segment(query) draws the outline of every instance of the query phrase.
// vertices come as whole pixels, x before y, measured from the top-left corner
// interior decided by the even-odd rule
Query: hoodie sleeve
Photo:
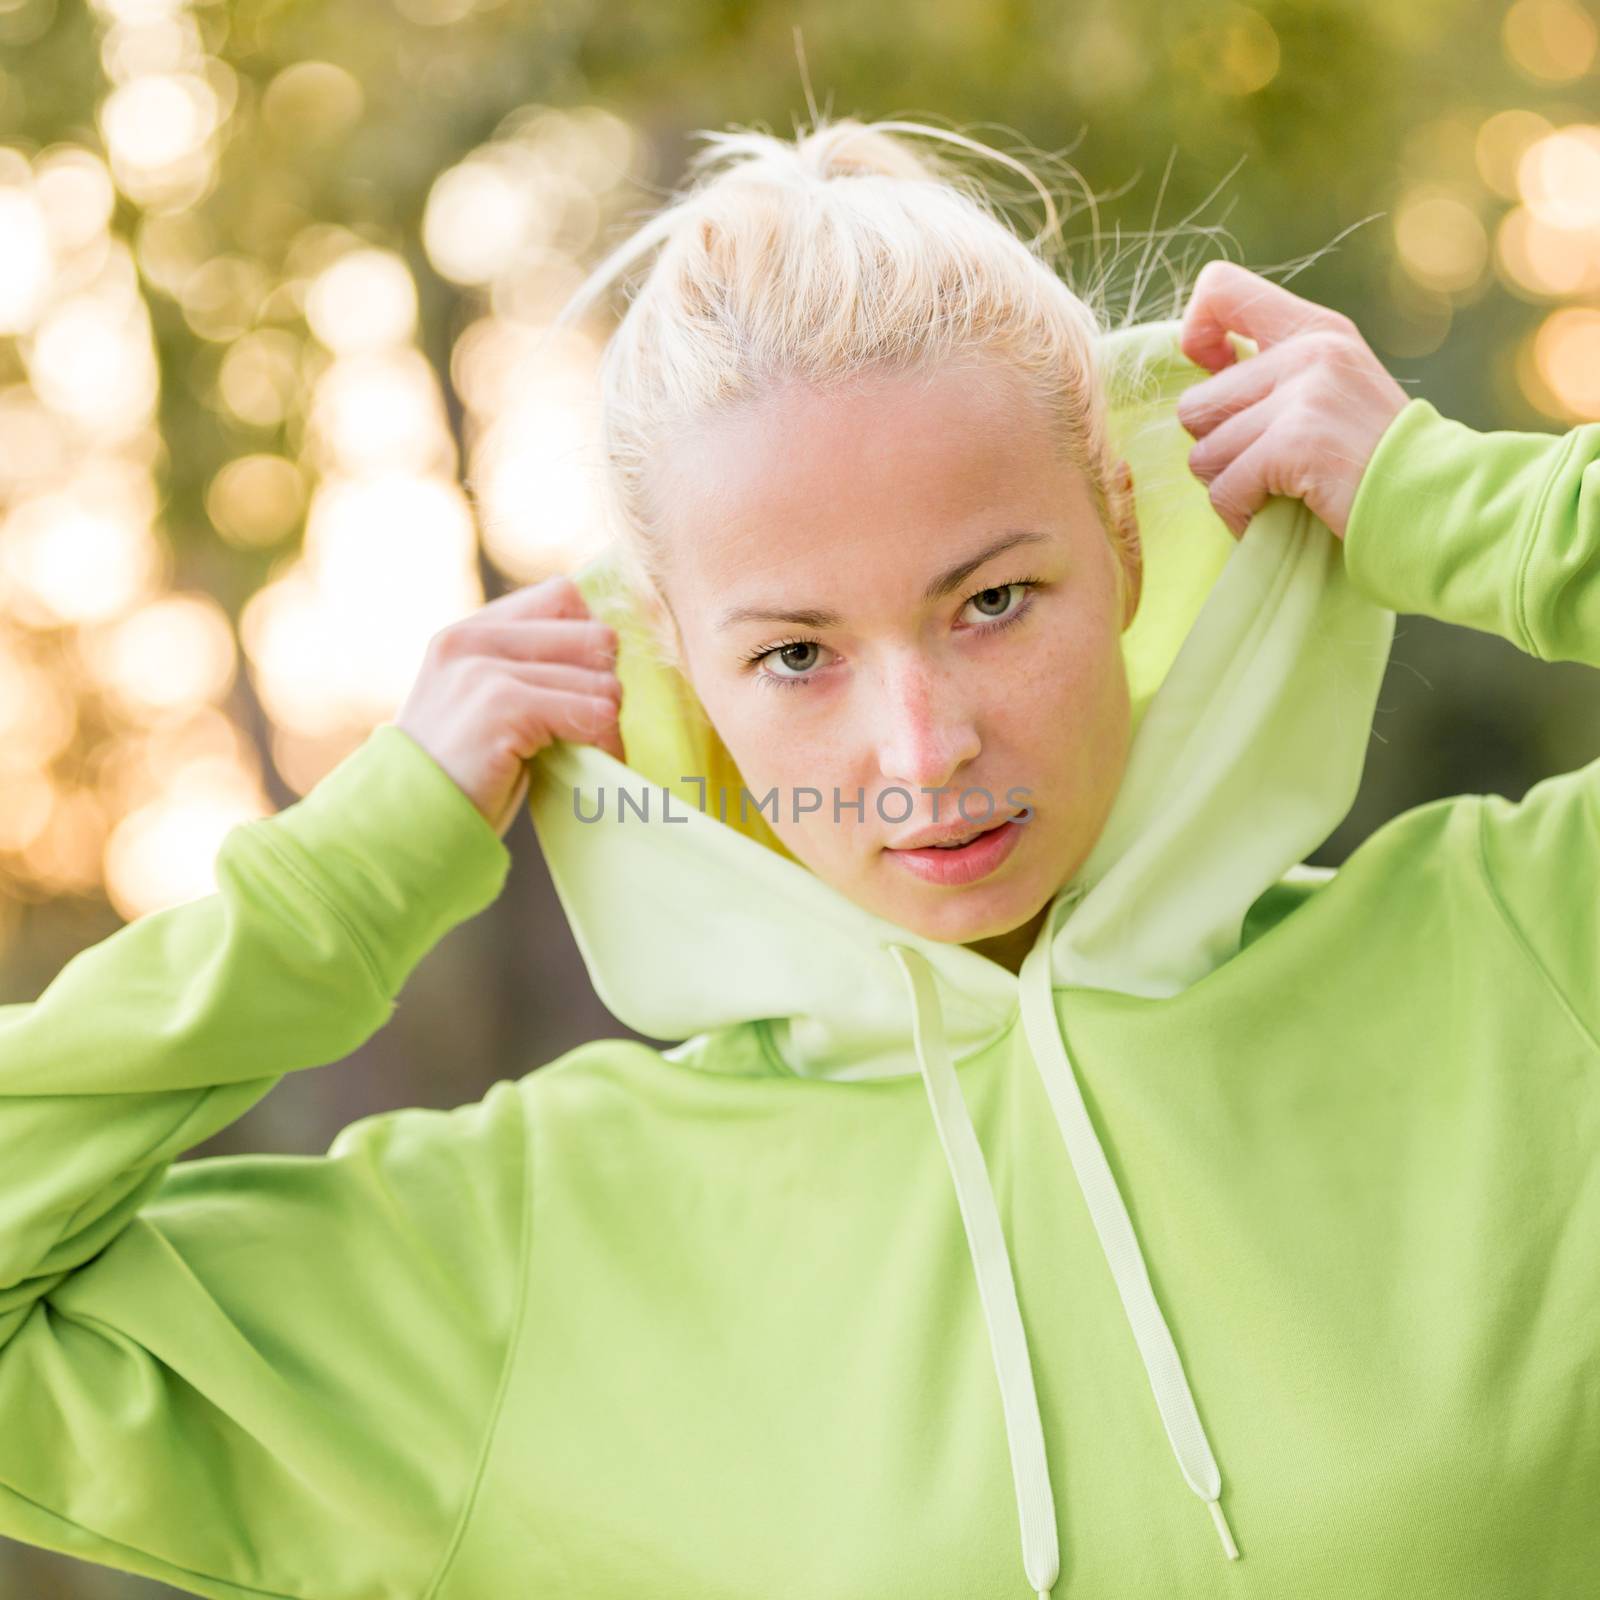
[[[398,726],[386,722],[296,805],[232,829],[217,854],[215,893],[138,918],[68,962],[36,1001],[0,1007],[0,1535],[217,1597],[422,1600],[431,1593],[467,1504],[512,1337],[527,1191],[520,1091],[508,1081],[456,1110],[402,1109],[351,1122],[321,1156],[248,1155],[175,1160],[261,1100],[286,1073],[337,1061],[383,1027],[412,968],[451,928],[497,898],[510,863],[505,844],[448,775]]]
[[[1392,419],[1360,479],[1344,539],[1345,569],[1364,594],[1397,612],[1420,614],[1496,634],[1538,659],[1600,665],[1600,422],[1581,425],[1564,434],[1471,430],[1417,396]]]
[[[1441,414],[1420,396],[1396,414],[1359,482],[1344,542],[1345,568],[1357,586],[1379,604],[1496,634],[1537,659],[1600,665],[1600,422],[1580,425],[1563,434],[1473,430]],[[1580,768],[1543,779],[1515,803],[1495,793],[1470,797],[1478,813],[1474,870],[1480,872],[1513,937],[1583,1033],[1600,1049],[1600,762],[1600,757]]]

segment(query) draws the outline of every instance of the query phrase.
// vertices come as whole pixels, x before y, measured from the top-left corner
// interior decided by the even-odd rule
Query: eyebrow
[[[943,598],[960,586],[971,574],[998,555],[1019,545],[1050,542],[1050,535],[1032,530],[1007,529],[976,553],[929,580],[923,592],[923,600],[928,603]],[[787,609],[756,606],[740,606],[727,611],[716,625],[721,631],[743,622],[754,621],[783,622],[820,630],[840,626],[844,619],[835,611],[813,608]]]

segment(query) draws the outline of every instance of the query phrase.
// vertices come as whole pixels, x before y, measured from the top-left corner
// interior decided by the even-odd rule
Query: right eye
[[[756,668],[755,677],[763,683],[792,687],[804,683],[817,674],[809,669],[815,666],[815,656],[799,665],[792,658],[793,653],[818,652],[823,648],[814,640],[791,640],[768,647],[748,659],[750,665]],[[771,671],[764,665],[770,658],[799,669],[791,672]]]

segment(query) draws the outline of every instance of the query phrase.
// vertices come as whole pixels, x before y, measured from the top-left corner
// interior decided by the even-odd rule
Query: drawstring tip
[[[1224,1515],[1217,1500],[1211,1500],[1206,1502],[1220,1536],[1227,1558],[1231,1560],[1239,1560],[1239,1553]]]

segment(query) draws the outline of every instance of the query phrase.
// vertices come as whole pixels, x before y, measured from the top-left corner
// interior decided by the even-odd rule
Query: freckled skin
[[[967,944],[1016,972],[1054,892],[1080,867],[1099,835],[1124,773],[1131,739],[1129,695],[1120,639],[1138,604],[1138,562],[1119,606],[1115,553],[1082,477],[1051,447],[1042,410],[998,367],[874,377],[827,395],[789,383],[677,444],[656,468],[672,559],[664,586],[689,679],[753,795],[779,790],[776,833],[800,861],[858,905],[930,939]],[[956,800],[967,790],[965,820],[984,821],[989,791],[997,814],[1032,806],[1016,849],[992,876],[959,888],[925,883],[897,863],[884,847],[932,823],[962,818]],[[1011,528],[1049,535],[991,558],[942,600],[924,601],[924,584]],[[718,629],[720,614],[737,605],[835,610],[843,622],[826,630],[761,619]],[[806,785],[823,792],[822,809],[793,818],[793,793]],[[865,791],[864,821],[848,810],[833,820],[833,795],[850,800]],[[751,667],[743,655],[800,640]],[[1027,610],[1011,628],[991,624]],[[1005,588],[1033,577],[1040,587]],[[1013,785],[1030,791],[1007,803]]]

